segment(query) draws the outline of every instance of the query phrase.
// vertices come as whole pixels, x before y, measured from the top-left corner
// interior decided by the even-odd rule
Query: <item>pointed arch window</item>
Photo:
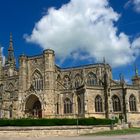
[[[13,116],[13,106],[11,104],[9,107],[9,118],[12,118]]]
[[[78,114],[81,114],[82,112],[82,105],[81,98],[79,97],[77,98],[78,106]]]
[[[13,91],[14,90],[14,86],[11,82],[8,86],[8,91]]]
[[[2,99],[2,93],[0,93],[0,102]]]
[[[129,99],[129,103],[130,111],[136,111],[136,99],[134,95],[131,95]]]
[[[68,98],[67,97],[64,101],[64,114],[68,114],[72,113],[72,103],[70,99]]]
[[[59,89],[60,88],[61,80],[61,79],[60,75],[58,75],[56,80],[57,82],[57,88]]]
[[[40,72],[36,70],[33,75],[32,78],[32,84],[35,90],[43,90],[43,78]]]
[[[56,106],[56,114],[59,114],[59,103],[57,101]]]
[[[121,105],[120,100],[118,96],[114,95],[112,98],[113,107],[113,111],[116,112],[120,112],[121,110]]]
[[[77,74],[75,77],[75,88],[76,88],[80,87],[82,82],[82,78],[81,78],[80,74]]]
[[[97,79],[95,74],[91,72],[87,75],[87,85],[89,86],[93,86],[97,84]]]
[[[103,106],[102,103],[103,105],[102,100],[101,96],[97,95],[95,99],[95,112],[103,112]]]
[[[2,100],[3,87],[3,84],[0,84],[0,100]]]
[[[8,90],[10,95],[10,99],[12,99],[14,96],[14,86],[11,82],[8,86]]]
[[[4,92],[3,91],[3,84],[0,84],[0,93]]]
[[[68,75],[65,75],[64,78],[64,87],[67,89],[69,89],[71,85],[70,84],[70,79]]]

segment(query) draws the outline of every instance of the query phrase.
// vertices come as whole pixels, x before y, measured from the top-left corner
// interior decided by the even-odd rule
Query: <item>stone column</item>
[[[19,103],[18,108],[18,115],[21,117],[23,117],[23,112],[21,111],[24,111],[22,107],[23,104],[22,103],[23,97],[24,99],[24,94],[27,89],[27,57],[25,55],[21,55],[23,56],[20,56],[19,61],[19,66],[20,64],[19,69],[19,92],[18,99]]]
[[[54,91],[55,87],[54,85],[55,81],[54,77],[55,69],[55,55],[53,50],[49,49],[48,49],[43,52],[44,60],[44,76],[45,74],[44,79],[44,96],[46,103],[45,112],[45,116],[51,117],[55,116],[55,93]]]

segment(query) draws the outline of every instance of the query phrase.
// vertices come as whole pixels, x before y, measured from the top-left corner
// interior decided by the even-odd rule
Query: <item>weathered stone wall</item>
[[[18,136],[33,137],[38,136],[36,137],[47,136],[75,136],[83,134],[92,133],[103,131],[111,130],[111,126],[61,126],[57,127],[59,126],[55,126],[53,127],[0,127],[0,137],[6,135],[6,137],[11,136],[15,137]],[[114,129],[122,129],[122,127],[121,126],[117,127],[119,126],[114,126]]]
[[[85,95],[85,117],[94,117],[101,118],[105,118],[104,111],[104,93],[103,88],[96,86],[98,87],[90,87],[86,90]],[[100,113],[99,111],[99,113],[95,112],[95,99],[97,95],[100,95],[102,99],[103,103],[103,112]]]
[[[129,89],[127,91],[126,100],[127,114],[127,121],[133,123],[140,123],[140,97],[139,90]],[[130,112],[129,98],[131,95],[134,95],[136,99],[136,111],[135,112],[131,111]]]

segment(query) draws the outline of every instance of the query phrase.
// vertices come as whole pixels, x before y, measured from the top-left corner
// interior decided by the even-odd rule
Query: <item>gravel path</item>
[[[86,136],[70,137],[58,137],[60,136],[52,137],[47,137],[49,136],[43,137],[16,137],[12,136],[10,137],[2,136],[1,135],[0,140],[140,140],[140,134],[135,134],[137,135],[130,135],[114,136]]]

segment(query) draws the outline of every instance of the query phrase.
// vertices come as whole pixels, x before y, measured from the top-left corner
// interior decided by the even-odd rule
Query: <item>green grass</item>
[[[125,135],[132,134],[136,134],[140,133],[140,128],[127,128],[129,129],[117,130],[103,131],[95,133],[89,134],[85,134],[88,135],[100,136],[104,136],[117,135]]]

